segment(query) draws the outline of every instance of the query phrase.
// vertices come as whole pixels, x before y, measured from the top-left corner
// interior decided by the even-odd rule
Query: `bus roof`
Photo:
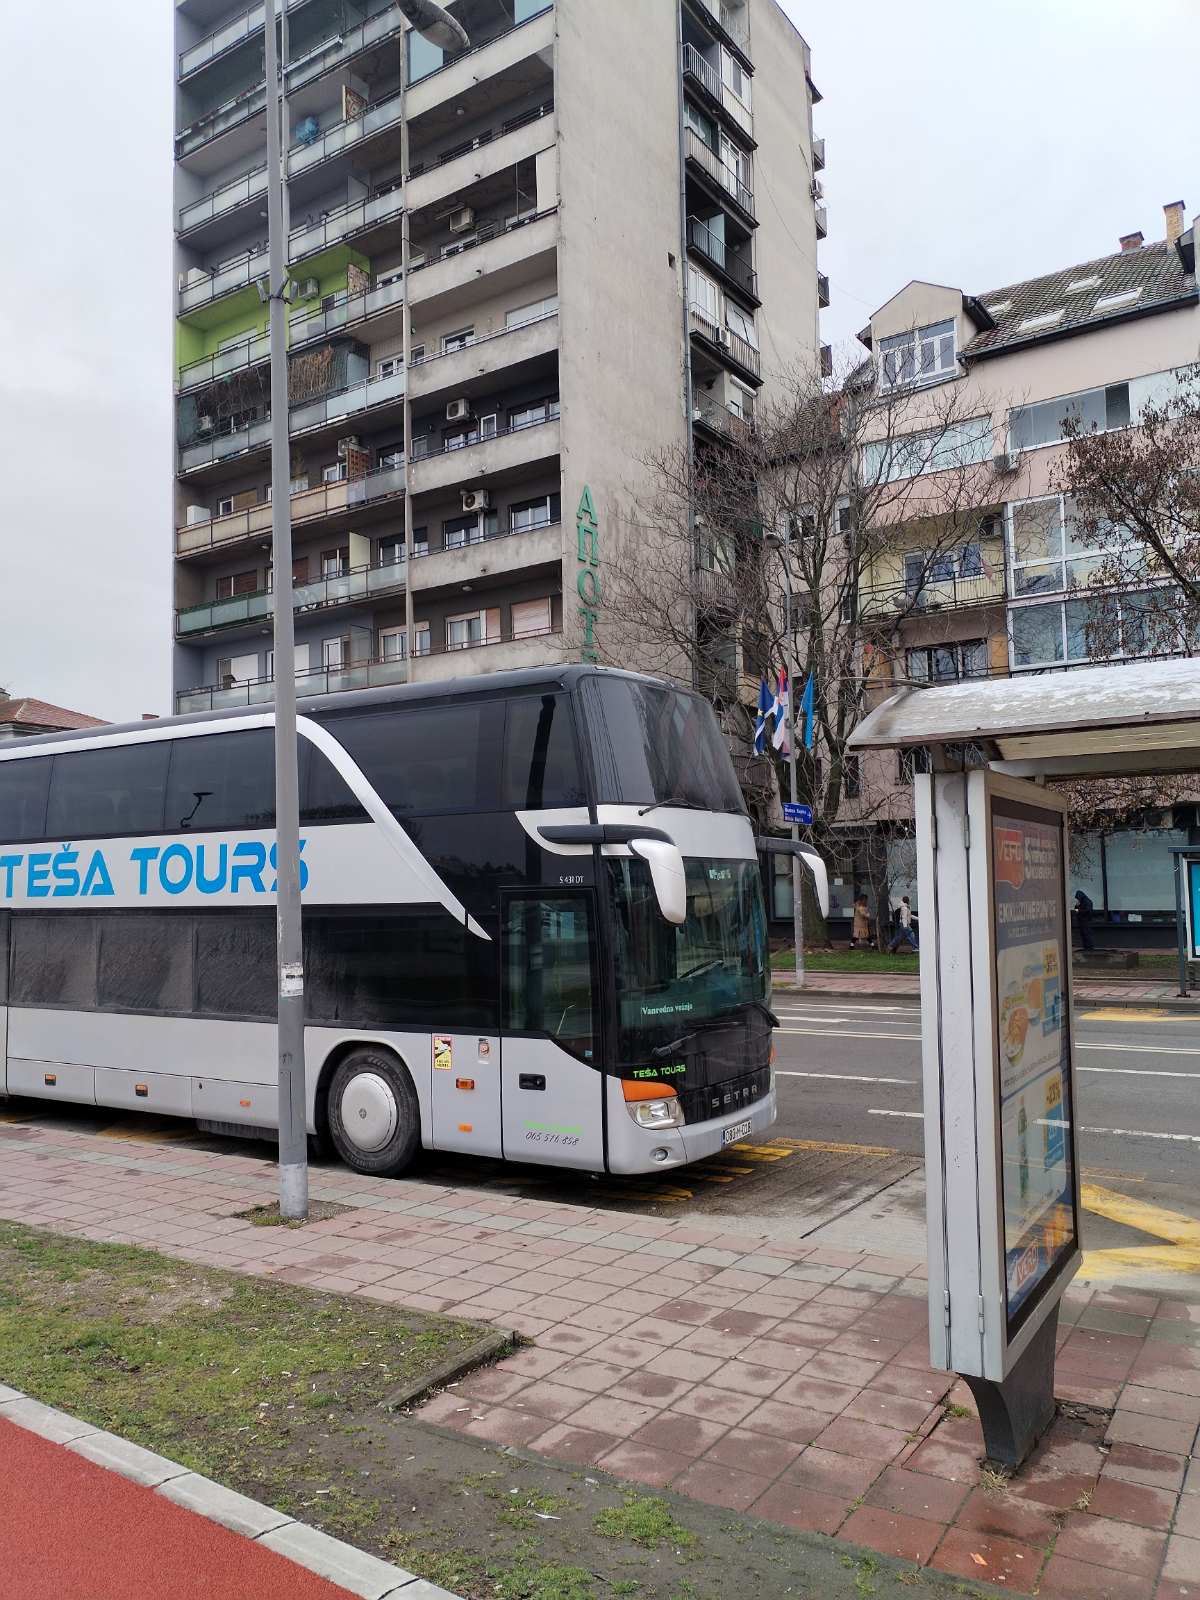
[[[679,690],[681,686],[659,677],[589,664],[564,664],[459,678],[386,686],[299,698],[298,714],[309,716],[345,709],[365,709],[409,702],[417,704],[544,687],[569,690],[583,678],[600,675],[635,679]],[[0,762],[7,754],[66,743],[78,744],[89,736],[100,738],[141,733],[162,738],[164,729],[242,718],[249,714],[270,714],[272,701],[257,705],[239,706],[120,724],[105,723],[92,728],[24,738],[0,745]]]

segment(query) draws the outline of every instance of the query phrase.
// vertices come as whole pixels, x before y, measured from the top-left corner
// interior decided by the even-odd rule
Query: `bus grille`
[[[770,1066],[765,1066],[756,1071],[711,1086],[680,1090],[679,1097],[688,1125],[737,1112],[764,1098],[770,1090]]]

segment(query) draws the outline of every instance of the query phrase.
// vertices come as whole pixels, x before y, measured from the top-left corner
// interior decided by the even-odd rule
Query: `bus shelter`
[[[1054,1415],[1054,1360],[1059,1301],[1080,1264],[1076,1089],[1072,1038],[1067,801],[1047,781],[1177,773],[1200,769],[1200,661],[1190,658],[901,690],[868,715],[850,741],[859,752],[924,749],[928,770],[914,775],[921,927],[922,1058],[931,1363],[964,1376],[977,1400],[988,1457],[1014,1469],[1023,1462]]]

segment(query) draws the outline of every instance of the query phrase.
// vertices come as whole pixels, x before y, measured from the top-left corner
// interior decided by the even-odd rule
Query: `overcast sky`
[[[98,715],[121,719],[170,710],[171,5],[165,0],[59,0],[54,6],[8,6],[0,71],[7,114],[0,142],[0,191],[8,208],[0,312],[0,431],[8,486],[0,535],[0,686]],[[904,283],[917,276],[979,292],[1113,250],[1121,232],[1163,235],[1161,205],[1180,198],[1200,212],[1200,171],[1195,164],[1195,66],[1200,33],[1196,0],[1006,0],[983,9],[954,0],[783,0],[813,49],[817,131],[827,138],[826,190],[830,230],[819,259],[832,281],[832,305],[823,315],[824,337],[840,347]]]

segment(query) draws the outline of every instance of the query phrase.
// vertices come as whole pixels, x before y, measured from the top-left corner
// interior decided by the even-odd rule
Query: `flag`
[[[788,712],[790,689],[786,669],[780,669],[777,678],[777,687],[772,709],[774,718],[773,747],[786,755],[789,751],[788,732]]]
[[[757,713],[754,738],[754,752],[759,755],[765,754],[766,746],[766,718],[773,710],[773,699],[765,677],[760,682]]]
[[[801,702],[801,709],[804,719],[804,745],[806,749],[812,749],[815,735],[815,709],[814,704],[815,694],[814,675],[810,672],[806,683]]]

